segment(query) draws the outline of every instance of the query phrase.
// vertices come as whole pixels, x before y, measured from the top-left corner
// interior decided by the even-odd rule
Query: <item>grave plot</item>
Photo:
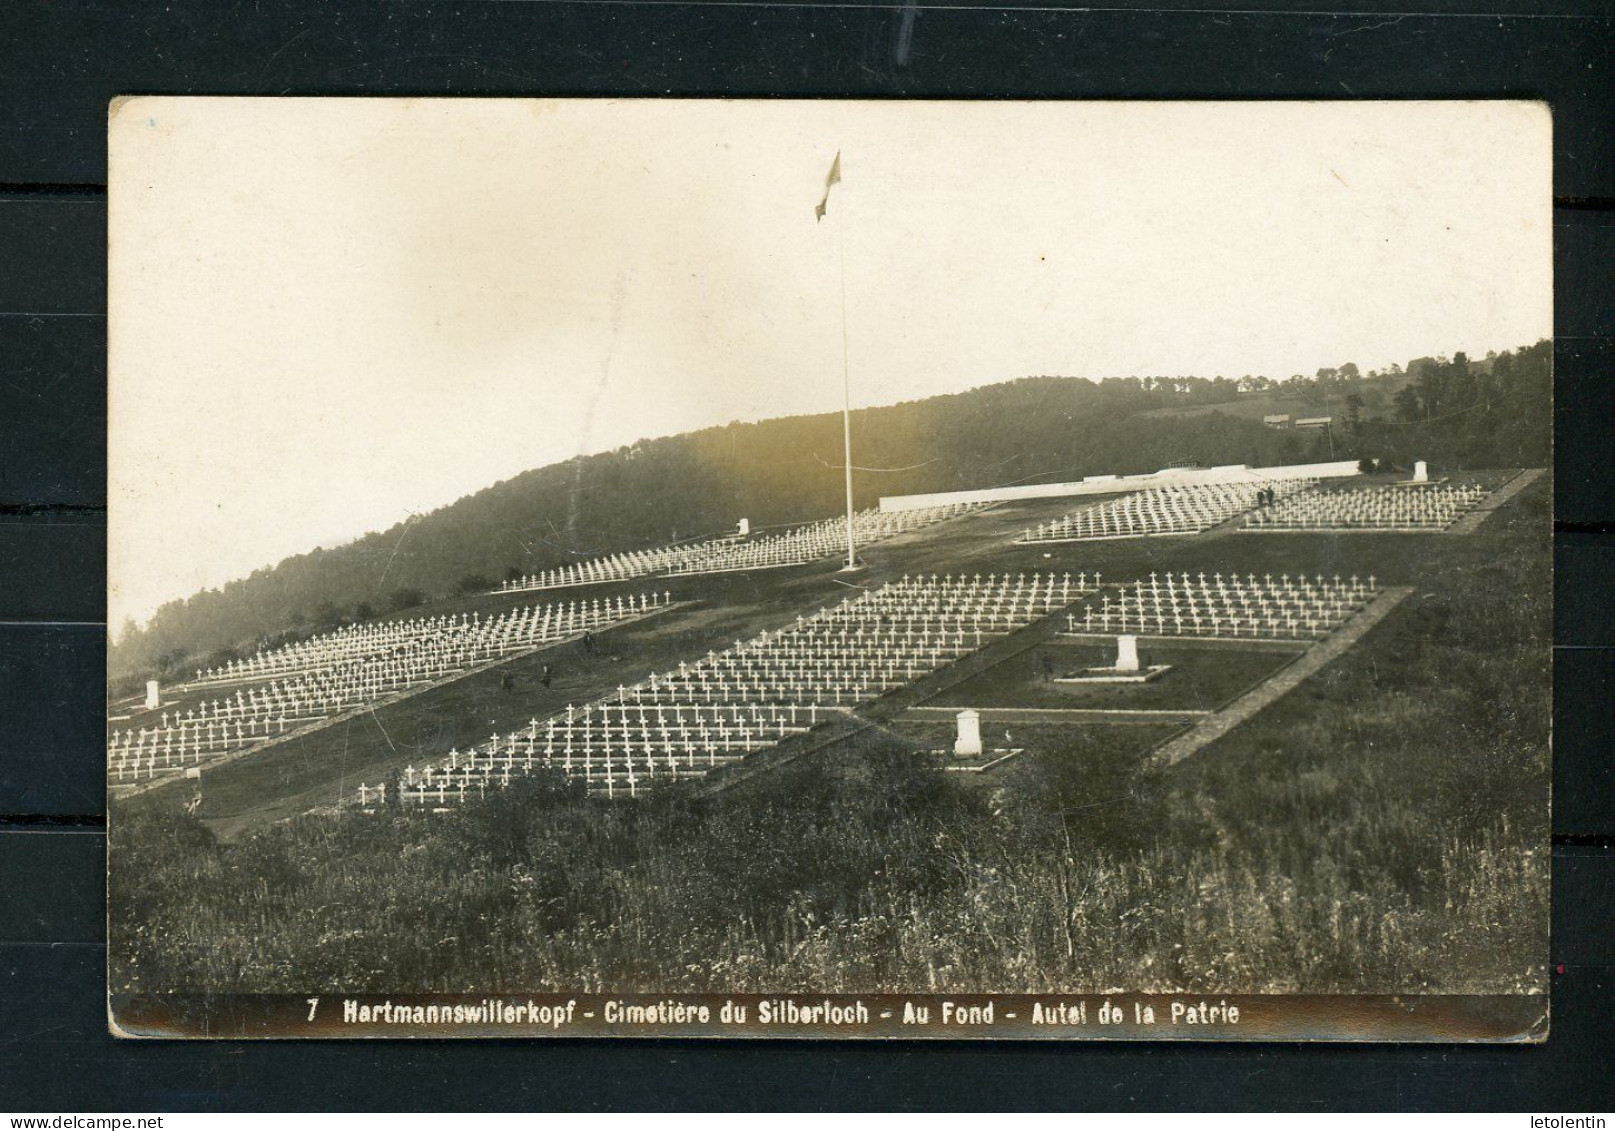
[[[488,740],[470,752],[453,751],[443,762],[422,768],[408,767],[391,785],[400,804],[439,807],[481,796],[536,768],[554,769],[586,783],[591,794],[608,798],[633,797],[648,790],[701,776],[849,712],[855,707],[920,678],[1070,604],[1094,589],[1084,574],[906,578],[804,616],[775,632],[766,632],[595,701]],[[388,783],[362,785],[357,798],[363,806],[388,800]]]
[[[1375,579],[1203,574],[1157,574],[1126,584],[1108,586],[1079,613],[1067,614],[1066,632],[973,675],[899,715],[899,725],[958,723],[960,742],[977,751],[1001,729],[1005,749],[1024,728],[1096,727],[1130,749],[1139,727],[1151,728],[1159,743],[1176,742],[1185,734],[1223,733],[1347,647],[1385,612]],[[1044,748],[1057,751],[1061,742],[1049,738]],[[979,731],[982,741],[971,746],[967,739]]]
[[[109,736],[108,775],[113,784],[131,784],[173,774],[241,750],[266,744],[349,711],[452,678],[485,664],[666,607],[672,599],[664,593],[513,609],[497,617],[482,618],[474,614],[396,622],[373,634],[339,634],[339,646],[328,652],[300,647],[295,650],[300,664],[319,660],[319,667],[280,668],[285,657],[271,654],[255,669],[248,661],[236,671],[294,671],[300,673],[237,689],[234,695],[207,701],[186,712],[163,713],[158,725],[115,731]],[[362,636],[380,652],[352,654],[344,650]]]
[[[185,691],[259,682],[287,676],[325,670],[353,661],[390,654],[428,637],[450,630],[450,622],[444,617],[422,617],[394,621],[368,622],[347,626],[291,644],[263,650],[247,658],[228,662],[220,667],[198,670],[194,679],[184,686]]]
[[[1398,531],[1427,532],[1444,530],[1484,501],[1490,492],[1481,486],[1435,484],[1325,490],[1314,488],[1280,501],[1277,505],[1252,511],[1240,530],[1248,532],[1320,531]]]
[[[1081,614],[1068,617],[1069,631],[1084,634],[1198,637],[1252,640],[1307,641],[1325,638],[1366,606],[1377,595],[1376,577],[1346,579],[1281,575],[1155,574],[1105,594],[1099,607],[1090,604]]]
[[[728,539],[717,539],[695,543],[674,545],[615,554],[505,581],[493,593],[507,593],[551,589],[614,582],[669,573],[679,564],[720,550],[730,543]]]
[[[670,567],[671,574],[695,574],[766,569],[807,564],[845,551],[847,544],[847,519],[838,516],[782,534],[755,539],[726,542],[700,555],[691,557]],[[855,547],[874,543],[982,508],[986,504],[963,503],[887,513],[876,509],[855,512],[851,529]]]
[[[956,779],[970,787],[994,791],[1005,805],[1045,812],[1067,812],[1076,835],[1078,822],[1085,825],[1117,823],[1118,830],[1130,830],[1120,843],[1151,836],[1152,820],[1148,802],[1136,801],[1138,771],[1152,750],[1183,731],[1181,722],[1142,722],[1133,726],[1078,722],[1032,722],[984,711],[980,723],[982,742],[986,748],[1018,750],[1018,754],[978,773],[967,763]],[[957,729],[950,723],[912,722],[905,719],[887,733],[908,747],[915,757],[933,759],[944,768],[959,762],[951,752]]]
[[[1056,637],[1043,645],[1010,658],[947,689],[908,714],[916,718],[942,714],[939,708],[954,710],[969,708],[1050,712],[1050,721],[1060,718],[1052,712],[1070,712],[1071,721],[1101,717],[1113,711],[1117,720],[1136,712],[1142,720],[1161,712],[1194,713],[1212,711],[1289,664],[1303,645],[1281,648],[1233,648],[1208,646],[1191,639],[1177,644],[1146,642],[1138,651],[1145,667],[1160,665],[1168,669],[1160,678],[1134,683],[1062,683],[1061,676],[1114,662],[1117,648],[1108,641],[1075,641]]]
[[[1254,483],[1213,484],[1152,488],[1076,511],[1024,531],[1015,542],[1024,544],[1196,534],[1222,523],[1259,504],[1263,490],[1279,500],[1313,485],[1316,481],[1299,479]]]

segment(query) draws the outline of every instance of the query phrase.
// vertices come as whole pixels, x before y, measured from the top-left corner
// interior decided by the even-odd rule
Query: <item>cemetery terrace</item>
[[[1089,607],[1080,619],[1073,615],[1068,620],[1069,630],[1086,634],[1127,634],[1165,636],[1196,636],[1233,639],[1312,640],[1327,636],[1371,601],[1376,591],[1376,579],[1307,577],[1206,574],[1151,574],[1148,578],[1120,587],[1116,597],[1107,593],[1100,608]]]
[[[1152,488],[1075,511],[1027,530],[1017,540],[1023,543],[1067,542],[1201,533],[1258,505],[1263,490],[1280,499],[1313,486],[1316,480],[1280,479],[1263,483],[1208,484]]]
[[[1443,531],[1483,501],[1490,492],[1477,485],[1428,484],[1327,490],[1313,488],[1285,499],[1277,505],[1255,511],[1246,518],[1243,529],[1256,532],[1279,531]]]
[[[182,771],[232,753],[267,744],[355,708],[375,704],[412,689],[430,686],[480,666],[667,607],[672,599],[665,593],[519,607],[490,618],[472,614],[418,618],[332,633],[203,673],[197,684],[205,687],[223,682],[261,681],[182,713],[163,713],[159,725],[114,731],[109,737],[108,772],[112,783],[132,783]]]

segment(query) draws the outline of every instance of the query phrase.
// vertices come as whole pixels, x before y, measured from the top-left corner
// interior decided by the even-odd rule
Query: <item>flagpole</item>
[[[839,257],[841,297],[841,313],[843,348],[843,384],[844,388],[843,413],[845,487],[847,516],[847,563],[845,568],[850,571],[856,568],[853,516],[852,460],[850,446],[850,376],[846,300],[844,229],[845,197],[837,214],[838,251]]]

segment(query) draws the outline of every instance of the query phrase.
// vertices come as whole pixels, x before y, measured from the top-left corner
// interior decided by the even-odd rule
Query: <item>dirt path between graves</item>
[[[1460,535],[1471,534],[1500,507],[1545,474],[1545,468],[1523,470],[1512,479],[1492,493],[1472,510],[1447,529],[1445,533]]]
[[[1279,699],[1348,650],[1414,591],[1411,587],[1389,587],[1327,640],[1317,644],[1272,677],[1210,716],[1202,718],[1189,730],[1166,741],[1149,756],[1146,764],[1153,768],[1163,768],[1176,764],[1221,738]]]
[[[1074,723],[1136,724],[1187,723],[1213,715],[1212,711],[1192,709],[1066,708],[974,707],[983,721],[1023,724]],[[901,722],[951,723],[964,708],[917,706],[904,711],[898,718]]]

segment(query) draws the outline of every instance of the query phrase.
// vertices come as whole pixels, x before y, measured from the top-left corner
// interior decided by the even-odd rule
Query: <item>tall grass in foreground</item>
[[[857,780],[806,769],[790,775],[790,800],[743,809],[610,809],[531,791],[441,818],[356,817],[300,821],[233,848],[209,844],[179,816],[121,828],[114,902],[115,988],[279,990],[670,989],[707,990],[1170,990],[1514,992],[1539,986],[1547,910],[1546,859],[1526,849],[1506,818],[1457,833],[1395,801],[1321,841],[1299,846],[1275,832],[1255,839],[1158,837],[1142,848],[1105,848],[1056,815],[995,806],[902,751],[874,749]]]

